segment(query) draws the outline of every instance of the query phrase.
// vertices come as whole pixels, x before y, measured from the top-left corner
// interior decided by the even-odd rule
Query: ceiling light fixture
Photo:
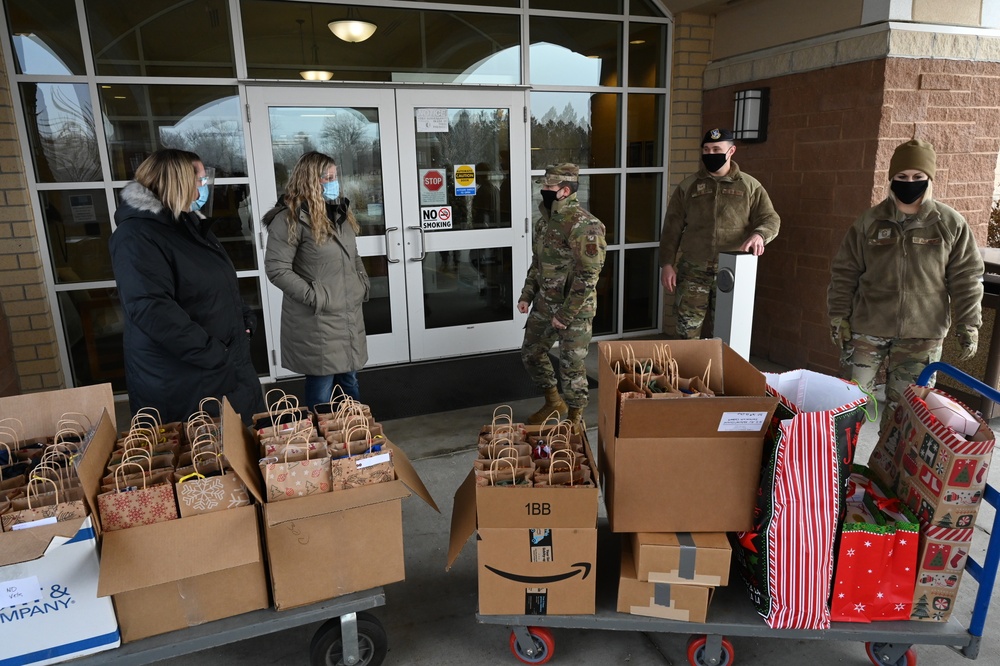
[[[344,41],[351,43],[357,43],[362,42],[370,38],[377,29],[377,25],[373,23],[362,20],[355,9],[350,6],[346,19],[331,21],[327,24],[329,29],[335,36]]]
[[[332,71],[322,70],[317,67],[311,70],[300,71],[301,78],[308,81],[328,81],[332,79],[334,75]],[[313,64],[318,66],[318,47],[315,37],[315,23],[312,6],[310,11],[313,41],[312,45],[313,55]],[[305,60],[304,53],[303,27],[304,19],[296,19],[300,30],[300,47],[302,50],[303,61]]]

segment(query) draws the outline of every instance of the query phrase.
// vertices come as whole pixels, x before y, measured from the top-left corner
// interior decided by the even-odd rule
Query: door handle
[[[386,259],[388,263],[399,263],[401,259],[392,259],[390,256],[390,246],[389,233],[394,231],[398,231],[400,227],[389,227],[385,229],[386,253]]]
[[[425,232],[421,225],[408,226],[408,229],[414,230],[418,230],[419,232],[421,243],[420,256],[418,257],[411,258],[411,261],[416,261],[420,262],[424,261],[426,257],[426,253]]]

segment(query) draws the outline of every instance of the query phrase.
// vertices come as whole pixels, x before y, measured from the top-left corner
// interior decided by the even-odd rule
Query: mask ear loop
[[[861,392],[868,398],[874,406],[874,414],[869,413],[869,410],[864,406],[860,407],[866,416],[866,420],[869,422],[875,422],[878,417],[878,403],[873,393],[866,390],[857,382],[851,379],[850,383],[858,387]]]

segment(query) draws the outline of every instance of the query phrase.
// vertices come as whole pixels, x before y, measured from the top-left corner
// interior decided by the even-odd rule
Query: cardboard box
[[[267,607],[268,597],[256,506],[245,506],[160,523],[104,533],[102,537],[101,566],[98,592],[101,596],[112,595],[118,615],[123,641],[127,642]],[[107,419],[102,419],[79,467],[80,478],[97,527],[100,523],[97,501],[105,464],[115,445],[115,429]],[[243,424],[226,401],[223,408],[223,447],[228,451],[236,440],[242,442]]]
[[[673,620],[705,623],[709,605],[714,592],[714,587],[701,585],[642,581],[638,579],[629,541],[623,538],[617,605],[618,612]]]
[[[19,664],[49,664],[114,648],[121,642],[111,599],[98,597],[97,590],[99,570],[96,538],[91,517],[17,531],[0,533],[0,633],[3,656]],[[113,395],[110,384],[92,386],[0,398],[0,418],[17,417],[22,423],[21,438],[34,439],[55,435],[56,422],[68,411],[81,412],[95,425],[104,414],[114,412]]]
[[[476,486],[472,470],[456,492],[454,498],[447,569],[451,567],[471,535],[478,530],[479,610],[483,614],[594,614],[596,594],[597,524],[599,500],[598,477],[591,488],[482,487]],[[596,477],[593,454],[585,435],[582,440],[585,455]],[[533,537],[539,541],[532,550],[530,541]]]
[[[612,532],[719,532],[751,530],[760,475],[764,437],[779,399],[767,396],[765,376],[718,339],[713,340],[627,341],[599,341],[599,444],[604,495]],[[638,359],[651,357],[656,347],[667,341],[683,377],[701,376],[711,361],[710,386],[717,397],[618,400],[614,363],[623,360],[629,347]]]
[[[869,466],[883,484],[893,490],[923,522],[946,528],[968,528],[973,527],[986,482],[996,436],[979,416],[975,416],[978,426],[973,435],[961,434],[933,417],[924,400],[940,393],[934,389],[913,385],[906,389],[904,400],[897,409],[871,456]]]
[[[629,538],[637,577],[641,581],[722,586],[727,585],[732,554],[730,543],[725,533],[683,533],[632,533]]]
[[[437,511],[437,506],[403,451],[386,439],[392,453],[396,477],[395,481],[312,495],[274,503],[266,503],[263,482],[258,465],[259,439],[247,429],[242,429],[243,441],[226,441],[224,453],[261,507],[264,536],[273,601],[276,609],[284,610],[403,580],[405,576],[401,500],[414,492]]]
[[[950,617],[954,607],[973,536],[974,528],[956,529],[943,528],[922,523],[920,538],[920,553],[917,567],[917,577],[910,620],[946,622]]]

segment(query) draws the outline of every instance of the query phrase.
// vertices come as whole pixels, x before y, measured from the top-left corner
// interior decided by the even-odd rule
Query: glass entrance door
[[[322,87],[314,89],[249,87],[247,93],[256,201],[276,202],[299,155],[313,149],[332,155],[337,162],[342,195],[349,198],[362,229],[357,242],[372,284],[371,297],[364,310],[370,358],[369,366],[517,348],[525,318],[514,309],[527,266],[527,144],[524,127],[525,94],[521,91],[421,91]],[[265,285],[268,341],[274,378],[288,376],[280,357],[280,318],[282,293],[269,283]]]

